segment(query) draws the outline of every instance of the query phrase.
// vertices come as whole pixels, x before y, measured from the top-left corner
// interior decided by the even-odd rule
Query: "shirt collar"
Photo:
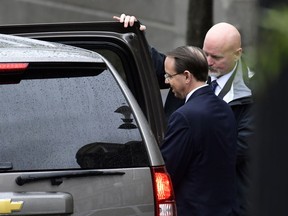
[[[237,66],[238,63],[236,63],[233,69],[228,73],[224,75],[219,77],[219,78],[212,76],[211,77],[211,82],[217,79],[217,83],[218,85],[215,90],[215,93],[217,96],[224,87],[226,83],[229,79],[233,73],[233,72]]]

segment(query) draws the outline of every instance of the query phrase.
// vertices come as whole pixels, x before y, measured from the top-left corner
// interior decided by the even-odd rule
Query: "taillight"
[[[6,72],[11,70],[15,71],[16,70],[23,70],[27,68],[28,67],[28,63],[0,63],[0,72]]]
[[[23,76],[24,72],[28,67],[29,64],[27,63],[0,63],[0,84],[15,84],[20,83],[21,77]]]
[[[162,167],[153,167],[152,170],[154,188],[154,192],[156,208],[156,216],[176,216],[176,206],[173,188],[171,180],[169,175],[166,170],[164,166]]]

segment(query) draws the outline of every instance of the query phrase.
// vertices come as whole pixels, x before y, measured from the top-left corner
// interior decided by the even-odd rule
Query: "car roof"
[[[0,62],[87,62],[102,63],[104,62],[100,55],[92,51],[87,50],[80,48],[53,42],[49,42],[17,36],[10,35],[0,34]]]

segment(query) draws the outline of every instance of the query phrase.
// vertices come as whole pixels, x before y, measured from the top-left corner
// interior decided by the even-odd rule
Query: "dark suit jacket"
[[[236,184],[235,166],[236,160],[236,134],[237,132],[235,119],[231,108],[222,100],[217,97],[208,85],[195,91],[184,105],[175,111],[169,119],[168,126],[163,145],[161,147],[161,151],[166,164],[167,170],[171,177],[175,193],[177,206],[178,216],[209,216],[227,216],[231,214],[233,206],[235,208]]]

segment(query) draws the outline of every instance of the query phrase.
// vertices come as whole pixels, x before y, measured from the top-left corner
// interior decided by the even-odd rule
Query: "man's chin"
[[[178,98],[178,95],[172,88],[172,92],[176,98],[177,96]]]
[[[218,72],[213,72],[209,71],[208,75],[209,73],[209,76],[214,77],[219,77],[221,74]]]
[[[183,96],[174,92],[173,92],[175,97],[179,99],[183,99],[186,97],[183,98]]]

